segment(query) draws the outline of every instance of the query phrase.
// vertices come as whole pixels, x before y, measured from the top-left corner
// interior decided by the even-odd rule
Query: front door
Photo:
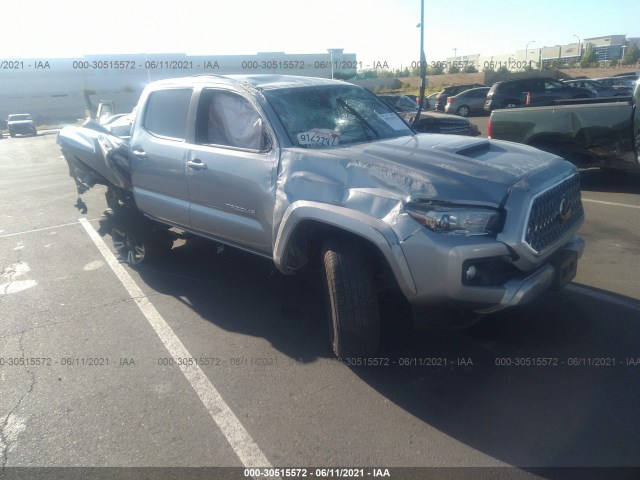
[[[191,145],[187,154],[186,167],[190,201],[190,219],[192,228],[209,236],[243,247],[270,255],[272,251],[272,232],[278,159],[277,149],[271,142],[272,134],[268,133],[263,116],[251,101],[238,93],[214,88],[205,88],[200,95],[196,121],[195,142]]]

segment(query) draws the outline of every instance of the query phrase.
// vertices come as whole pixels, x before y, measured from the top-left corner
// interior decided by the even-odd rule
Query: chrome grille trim
[[[536,255],[541,255],[582,222],[585,217],[580,195],[580,183],[578,173],[564,179],[545,190],[535,195],[532,199],[528,212],[522,239],[523,244]]]

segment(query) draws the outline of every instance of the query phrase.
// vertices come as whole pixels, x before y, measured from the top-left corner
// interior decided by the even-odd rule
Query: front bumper
[[[13,134],[18,134],[25,135],[32,134],[36,133],[36,128],[34,124],[30,123],[24,124],[12,124],[8,126],[8,130]]]
[[[570,261],[548,263],[524,278],[516,277],[508,281],[503,285],[504,293],[500,303],[491,307],[477,310],[478,313],[493,313],[517,305],[523,305],[530,302],[547,290],[561,288],[572,280],[575,276],[577,268],[577,261],[583,254],[585,242],[582,238],[576,235],[554,258],[558,258],[562,255]]]
[[[438,304],[455,304],[482,313],[492,313],[511,307],[528,303],[549,289],[562,287],[575,277],[577,262],[584,250],[585,242],[580,236],[576,235],[538,265],[527,271],[520,270],[513,263],[513,252],[505,244],[487,237],[466,237],[458,238],[458,245],[451,245],[452,238],[437,237],[423,230],[404,241],[402,246],[416,286],[416,294],[407,298],[414,306],[428,306]],[[465,272],[471,264],[480,265],[489,259],[504,266],[504,270],[482,284],[476,285],[465,282]],[[431,237],[426,243],[423,234]],[[424,248],[427,242],[431,246]]]

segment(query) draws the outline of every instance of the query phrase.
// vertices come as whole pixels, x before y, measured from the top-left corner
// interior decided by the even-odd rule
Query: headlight
[[[405,208],[405,212],[417,221],[431,230],[435,232],[451,234],[470,235],[481,235],[496,234],[500,221],[500,215],[496,211],[482,208],[468,207],[442,206],[411,204],[407,204]]]

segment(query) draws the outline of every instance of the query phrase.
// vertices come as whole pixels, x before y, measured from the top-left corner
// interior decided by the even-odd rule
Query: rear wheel
[[[506,101],[503,104],[503,108],[515,108],[520,106],[520,102],[516,100],[511,99]]]
[[[323,270],[325,275],[326,297],[331,342],[334,353],[339,357],[365,357],[374,355],[380,347],[380,324],[377,292],[372,265],[364,248],[355,239],[344,237],[328,239],[323,243],[322,254]]]
[[[463,117],[467,117],[468,116],[470,112],[470,108],[468,106],[464,105],[457,109],[457,115],[459,115]]]
[[[139,265],[149,258],[148,254],[149,250],[147,245],[141,236],[136,234],[129,230],[121,226],[115,226],[111,231],[112,240],[114,247],[121,258],[131,265]]]

